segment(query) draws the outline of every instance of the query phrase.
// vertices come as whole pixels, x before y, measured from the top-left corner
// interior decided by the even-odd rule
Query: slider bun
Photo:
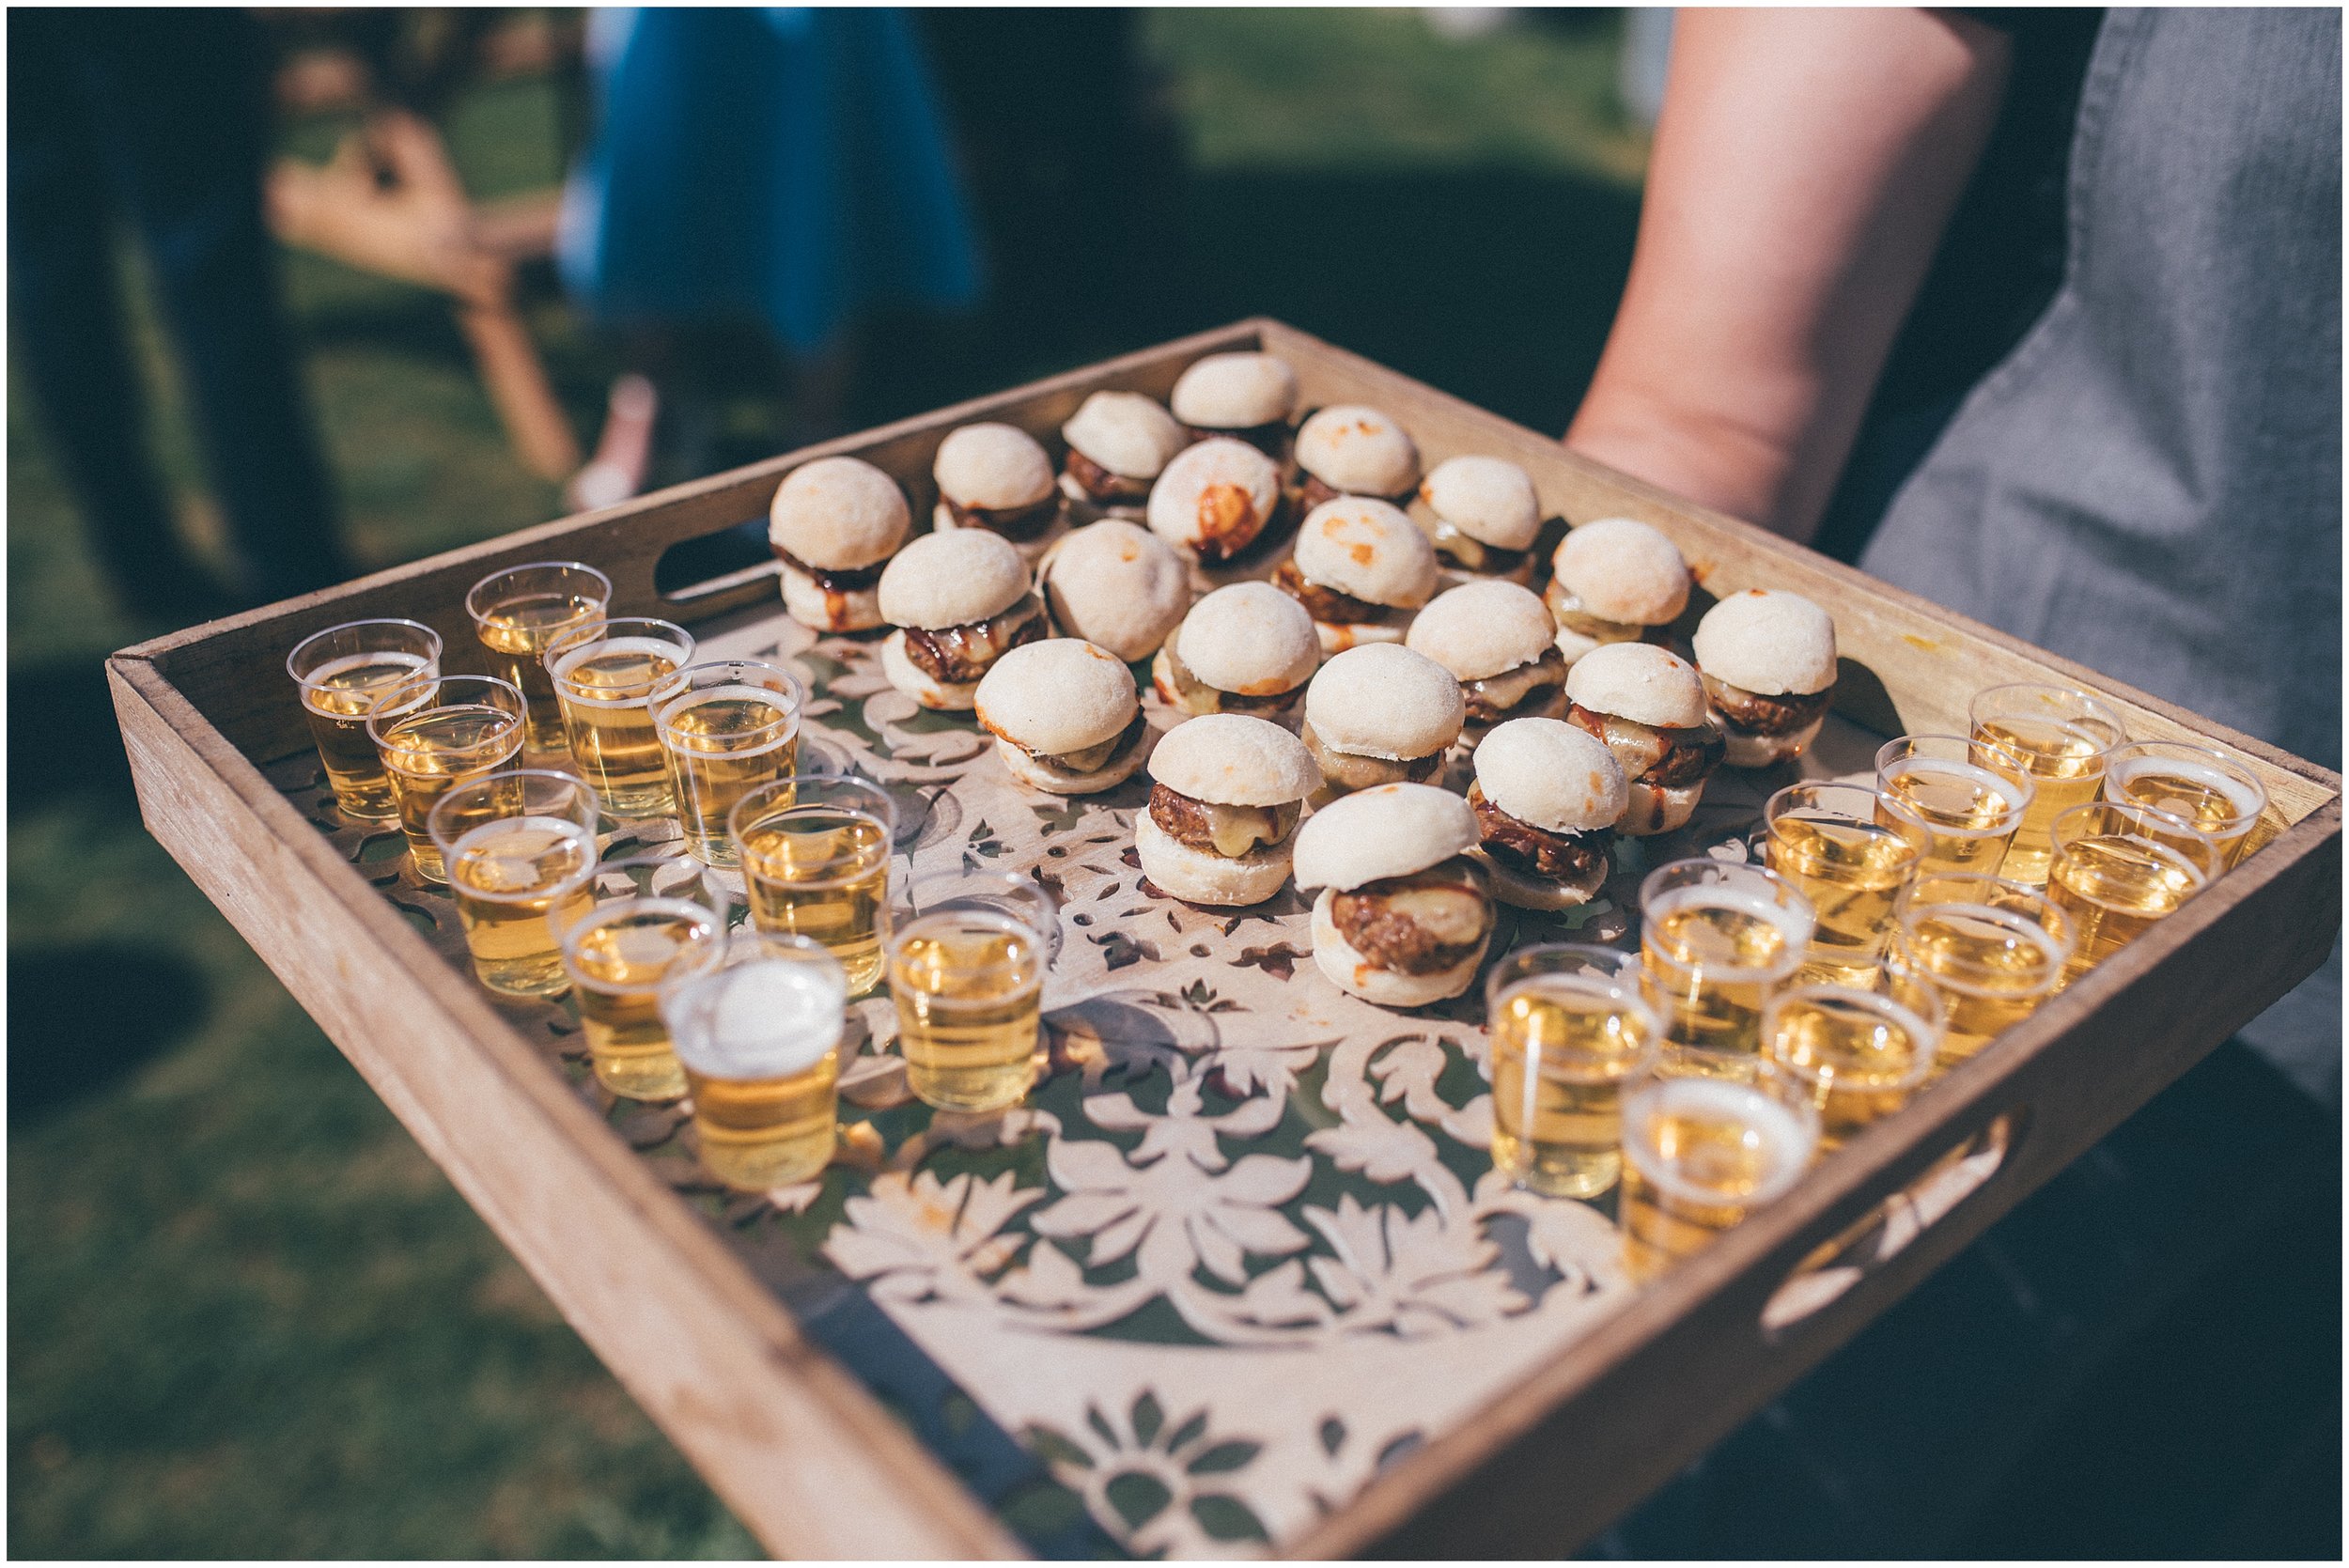
[[[1412,441],[1394,421],[1379,411],[1363,405],[1333,405],[1315,411],[1300,427],[1295,446],[1299,465],[1342,493],[1376,496],[1398,496],[1414,490],[1420,476],[1419,455]]]
[[[1687,825],[1705,788],[1703,782],[1667,788],[1639,780],[1629,785],[1629,800],[1624,815],[1616,825],[1616,831],[1625,836],[1644,837],[1673,831]]]
[[[969,711],[973,707],[977,683],[948,683],[940,681],[913,663],[906,653],[904,630],[894,631],[881,644],[880,657],[883,674],[891,685],[911,696],[924,707],[943,711]]]
[[[1486,854],[1478,857],[1491,882],[1494,897],[1500,902],[1520,908],[1553,911],[1585,905],[1604,885],[1610,868],[1604,859],[1588,876],[1573,879],[1547,877],[1518,870]]]
[[[961,427],[949,433],[938,448],[932,473],[942,495],[966,508],[1008,509],[1034,505],[1056,489],[1053,464],[1043,447],[1028,433],[1007,424],[987,422]]]
[[[1294,549],[1296,566],[1308,582],[1373,604],[1395,608],[1416,608],[1426,603],[1438,582],[1439,563],[1427,535],[1398,507],[1373,497],[1347,495],[1317,505],[1302,522]]]
[[[1145,659],[1163,644],[1191,602],[1187,567],[1172,547],[1143,528],[1123,520],[1108,520],[1073,531],[1057,540],[1042,560],[1041,583],[1054,623],[1066,636],[1082,637],[1128,661]]]
[[[1479,843],[1481,835],[1470,808],[1462,797],[1428,784],[1396,783],[1345,795],[1310,816],[1297,832],[1295,872],[1300,888],[1324,887],[1348,892],[1371,881],[1410,875],[1461,854]]]
[[[1460,737],[1466,707],[1457,679],[1434,660],[1395,644],[1370,644],[1335,654],[1314,676],[1305,696],[1305,718],[1320,739],[1336,751],[1392,761],[1417,759],[1443,751]]]
[[[910,512],[902,489],[885,473],[857,458],[842,456],[819,458],[799,466],[785,476],[770,505],[770,542],[813,567],[838,572],[866,567],[890,556],[904,541],[910,527]]]
[[[1135,845],[1143,874],[1159,889],[1185,902],[1216,907],[1240,907],[1263,902],[1278,893],[1290,877],[1292,839],[1272,846],[1262,846],[1237,859],[1185,844],[1164,831],[1145,810],[1135,816]]]
[[[1089,396],[1061,429],[1067,445],[1114,474],[1136,479],[1153,479],[1187,442],[1185,432],[1166,409],[1150,397],[1128,392],[1097,392]]]
[[[1075,772],[1033,754],[1009,740],[999,737],[995,746],[1008,771],[1020,782],[1045,792],[1062,795],[1090,794],[1109,789],[1131,777],[1141,765],[1147,749],[1149,732],[1145,729],[1131,742],[1116,748],[1101,768],[1089,772]]]
[[[1335,924],[1332,908],[1337,890],[1326,888],[1315,900],[1311,918],[1314,957],[1322,973],[1337,986],[1377,1005],[1402,1008],[1421,1006],[1460,995],[1470,987],[1489,945],[1490,932],[1468,957],[1449,969],[1426,974],[1410,974],[1376,966],[1346,942]]]
[[[1027,567],[1015,545],[987,529],[957,529],[926,535],[911,540],[888,563],[878,583],[879,607],[885,621],[897,626],[934,629],[982,622],[1011,608],[1028,590]]]
[[[1248,715],[1218,713],[1190,718],[1166,733],[1151,754],[1147,769],[1154,780],[1175,792],[1207,803],[1241,806],[1274,806],[1301,800],[1320,787],[1323,779],[1318,767],[1299,737],[1276,723]]]
[[[1059,637],[1011,648],[999,657],[977,684],[974,695],[977,720],[988,731],[1033,752],[1056,754],[1075,752],[1112,739],[1127,727],[1139,711],[1135,682],[1126,663],[1090,642]]]
[[[1536,660],[1551,646],[1556,628],[1539,596],[1520,584],[1501,580],[1478,580],[1440,593],[1413,619],[1405,645],[1438,661],[1462,682],[1486,678]]]
[[[1602,644],[1579,659],[1567,673],[1565,691],[1570,701],[1585,708],[1658,728],[1691,728],[1705,722],[1707,701],[1696,668],[1662,647],[1641,643]]]
[[[1492,729],[1476,748],[1472,764],[1482,795],[1505,814],[1534,828],[1555,833],[1576,833],[1613,827],[1627,808],[1629,784],[1622,766],[1603,743],[1576,726],[1555,719],[1532,717],[1509,720]]]
[[[780,563],[782,596],[787,613],[800,624],[823,632],[849,632],[865,630],[887,623],[880,612],[877,586],[842,593],[824,589],[816,580],[786,563]]]
[[[1147,498],[1146,518],[1151,530],[1172,545],[1195,549],[1206,536],[1205,519],[1221,519],[1243,505],[1249,522],[1224,532],[1251,540],[1269,524],[1281,501],[1280,471],[1271,459],[1251,444],[1227,437],[1211,437],[1184,449],[1166,464]]]
[[[1702,618],[1691,641],[1700,667],[1717,679],[1763,695],[1811,694],[1829,689],[1837,678],[1837,644],[1832,618],[1813,601],[1792,592],[1750,589],[1721,599]]]
[[[1449,458],[1428,474],[1419,489],[1421,497],[1438,518],[1470,537],[1500,550],[1521,551],[1532,546],[1539,531],[1542,512],[1532,480],[1521,467],[1505,459],[1474,455]]]
[[[1207,356],[1192,364],[1177,380],[1170,400],[1174,418],[1194,428],[1238,429],[1288,421],[1294,413],[1299,396],[1297,378],[1287,363],[1273,355],[1256,352],[1232,352]]]
[[[1200,681],[1220,691],[1246,696],[1269,696],[1303,686],[1317,668],[1322,651],[1313,617],[1299,601],[1267,582],[1237,582],[1211,591],[1191,607],[1174,635],[1174,651]]]
[[[1691,584],[1689,569],[1676,546],[1659,531],[1630,519],[1599,519],[1571,529],[1553,553],[1553,574],[1557,582],[1577,597],[1591,614],[1627,625],[1655,626],[1670,624],[1686,607]]]

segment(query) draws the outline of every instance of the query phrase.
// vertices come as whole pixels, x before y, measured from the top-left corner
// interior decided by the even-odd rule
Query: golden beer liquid
[[[575,995],[597,1080],[616,1095],[642,1101],[673,1100],[688,1093],[687,1079],[657,1004],[658,986],[677,958],[718,933],[708,910],[686,901],[645,898],[614,905],[609,916],[591,914],[567,939]]]
[[[2037,887],[2046,881],[2052,850],[2051,830],[2054,819],[2067,810],[2095,800],[2103,783],[2106,753],[2118,741],[2099,724],[2008,717],[1976,722],[1972,739],[1983,744],[1973,760],[1984,766],[1996,767],[1992,746],[2017,761],[2036,790],[1997,874],[2005,879]]]
[[[1812,1157],[1812,1136],[1794,1110],[1753,1085],[1719,1078],[1692,1077],[1655,1080],[1625,1098],[1623,1116],[1624,1162],[1618,1212],[1626,1270],[1637,1280],[1651,1279],[1679,1259],[1688,1257],[1791,1187]]]
[[[522,726],[512,713],[484,705],[460,705],[421,711],[388,725],[377,722],[384,739],[379,748],[416,874],[427,882],[446,883],[442,853],[431,838],[427,825],[431,807],[453,787],[482,774],[512,767],[522,745]]]
[[[535,755],[559,755],[568,753],[568,738],[552,678],[542,660],[546,649],[561,633],[604,616],[604,602],[582,594],[545,592],[513,594],[475,617],[476,636],[490,655],[490,673],[517,686],[527,704],[526,749]]]
[[[432,661],[421,655],[385,651],[356,654],[329,661],[313,672],[302,689],[305,717],[340,811],[359,820],[387,820],[397,815],[397,807],[378,749],[366,730],[366,719],[377,701],[430,669]],[[429,689],[419,689],[408,706],[428,706],[433,698]]]
[[[521,816],[487,823],[459,839],[445,867],[477,977],[490,990],[516,996],[556,996],[569,986],[554,935],[555,924],[583,915],[592,901],[583,879],[598,859],[593,834],[565,818]]]
[[[726,827],[729,813],[751,791],[794,773],[798,740],[797,717],[774,691],[738,684],[697,691],[661,706],[659,730],[671,770],[678,819],[692,852],[708,865],[734,866],[738,859]]]
[[[1917,871],[1998,875],[2020,820],[2017,806],[2020,791],[1993,769],[1932,758],[1910,758],[1889,765],[1880,776],[1880,788],[1906,808],[1908,815],[1930,834],[1931,844],[1917,867]],[[1880,802],[1875,820],[1888,828],[1896,827],[1899,819]]]
[[[763,931],[804,936],[823,945],[847,972],[850,998],[865,995],[879,983],[884,967],[890,846],[888,831],[879,820],[856,812],[827,806],[792,808],[762,819],[743,832],[741,858],[747,901],[754,924]]]
[[[1902,950],[1909,965],[1937,993],[1944,1010],[1944,1028],[1937,1057],[1946,1064],[1969,1057],[2000,1032],[2030,1015],[2061,984],[2064,954],[2061,943],[2026,914],[1980,905],[1936,905],[1910,912]]]
[[[696,978],[667,1000],[673,1048],[685,1069],[703,1162],[722,1182],[743,1190],[765,1190],[818,1177],[830,1160],[836,1140],[836,1094],[843,998],[836,976],[781,962],[758,962]]]
[[[1766,1053],[1806,1085],[1820,1114],[1820,1148],[1830,1149],[1906,1103],[1928,1065],[1937,1045],[1920,1022],[1892,1011],[1870,1011],[1845,1001],[1804,994],[1781,998],[1774,1017],[1775,1028]]]
[[[2075,920],[2075,951],[2065,971],[2066,980],[2075,979],[2185,904],[2204,883],[2177,852],[2122,833],[2076,838],[2057,851],[2046,893]]]
[[[1044,966],[1033,934],[1014,920],[982,911],[956,910],[918,918],[898,939],[890,972],[910,1089],[933,1108],[987,1112],[1011,1106],[1024,1097],[1034,1079]]]
[[[838,1051],[830,1049],[810,1069],[780,1079],[744,1081],[708,1076],[685,1069],[703,1160],[710,1172],[729,1186],[747,1190],[765,1190],[816,1178],[829,1162],[834,1147]]]
[[[1812,904],[1816,918],[1804,975],[1838,983],[1863,980],[1893,933],[1897,894],[1914,877],[1921,859],[1919,847],[1893,827],[1796,810],[1780,815],[1768,825],[1767,867],[1791,882]]]
[[[620,637],[586,644],[556,655],[552,675],[572,756],[609,815],[632,818],[671,815],[676,809],[668,768],[647,701],[655,686],[680,667],[686,652],[675,644],[650,637]]]
[[[1750,1053],[1758,1050],[1760,1014],[1770,993],[1790,976],[1797,960],[1789,915],[1764,900],[1712,887],[1696,886],[1667,893],[1643,913],[1641,946],[1648,982],[1661,1003],[1667,1038],[1681,1045]]]
[[[1535,979],[1505,991],[1490,1021],[1494,1121],[1493,1157],[1496,1169],[1531,1190],[1556,1197],[1591,1197],[1615,1185],[1621,1167],[1620,1090],[1652,1041],[1650,1021],[1641,1012],[1608,997],[1602,989],[1570,986]]]
[[[2221,870],[2237,864],[2248,851],[2263,803],[2239,783],[2212,767],[2204,767],[2189,759],[2149,756],[2115,763],[2104,787],[2104,799],[2148,808],[2185,819],[2218,845]]]

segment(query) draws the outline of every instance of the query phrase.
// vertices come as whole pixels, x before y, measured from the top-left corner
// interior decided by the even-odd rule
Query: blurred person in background
[[[118,601],[132,616],[177,624],[324,587],[352,575],[340,540],[334,490],[304,399],[261,203],[271,130],[269,59],[257,23],[240,9],[22,9],[8,19],[8,247],[13,340],[100,563]],[[116,263],[117,225],[127,216],[141,238],[194,411],[203,457],[234,547],[229,585],[215,584],[176,531],[170,497],[149,449],[146,397],[126,327]]]

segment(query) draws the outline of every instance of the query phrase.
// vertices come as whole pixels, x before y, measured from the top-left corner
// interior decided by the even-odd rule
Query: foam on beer
[[[688,1067],[708,1077],[739,1079],[783,1078],[807,1070],[837,1045],[844,1028],[845,985],[837,969],[772,958],[719,970],[683,987],[663,1011],[669,1017],[673,1047]]]

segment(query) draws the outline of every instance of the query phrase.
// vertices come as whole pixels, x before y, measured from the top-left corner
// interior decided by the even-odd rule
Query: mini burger
[[[1089,794],[1112,787],[1132,775],[1140,764],[1147,733],[1130,670],[1112,653],[1081,639],[1057,638],[1015,647],[1001,656],[979,682],[975,693],[976,719],[996,739],[999,753],[1015,778],[1040,790],[1060,795]]]
[[[1438,583],[1439,567],[1432,544],[1404,512],[1388,503],[1364,497],[1343,496],[1316,506],[1301,524],[1292,556],[1276,569],[1274,582],[1303,604],[1314,619],[1323,652],[1331,654],[1363,643],[1402,641],[1412,613],[1426,603]]]
[[[946,710],[972,709],[977,684],[1004,652],[1048,636],[1042,603],[1029,588],[1026,567],[1016,549],[1000,536],[976,528],[924,535],[906,545],[884,569],[879,583],[879,606],[883,618],[900,628],[882,644],[881,660],[886,679],[926,707]]]
[[[1065,636],[1085,639],[1129,661],[1145,660],[1162,646],[1191,603],[1188,568],[1175,551],[1159,537],[1135,524],[1112,519],[1072,531],[1055,543],[1041,562],[1040,583],[1052,622]]]
[[[1257,352],[1233,352],[1207,356],[1190,365],[1177,381],[1170,398],[1173,414],[1195,441],[1220,436],[1244,441],[1278,462],[1287,455],[1299,395],[1298,381],[1291,367],[1277,356]]]
[[[1700,621],[1692,642],[1706,695],[1726,734],[1726,760],[1735,767],[1761,767],[1797,756],[1819,732],[1831,701],[1838,660],[1834,623],[1813,601],[1789,592],[1754,589],[1735,594],[1715,605]]]
[[[1670,625],[1686,607],[1691,584],[1690,571],[1677,548],[1662,533],[1630,519],[1600,519],[1571,529],[1553,553],[1553,576],[1544,599],[1558,626],[1557,643],[1570,666],[1597,645],[1641,641],[1651,629]]]
[[[1603,743],[1567,722],[1530,717],[1499,725],[1485,737],[1474,753],[1475,781],[1468,794],[1497,898],[1522,908],[1558,909],[1586,903],[1602,887],[1610,872],[1614,828],[1628,805],[1629,788],[1623,768]]]
[[[1418,491],[1433,520],[1432,538],[1439,555],[1470,574],[1504,578],[1521,583],[1530,581],[1533,566],[1532,546],[1541,528],[1541,508],[1532,481],[1521,467],[1501,458],[1463,455],[1443,461],[1422,481]]]
[[[1448,669],[1460,686],[1470,726],[1486,727],[1517,717],[1555,715],[1565,676],[1565,664],[1553,641],[1554,627],[1540,598],[1528,588],[1502,580],[1486,580],[1465,583],[1437,596],[1412,622],[1405,644]]]
[[[1442,772],[1447,749],[1459,737],[1465,708],[1458,683],[1441,664],[1393,644],[1371,644],[1340,652],[1320,667],[1308,687],[1300,737],[1324,776],[1324,789],[1315,803],[1356,790],[1399,782],[1426,783]]]
[[[1600,739],[1620,764],[1629,784],[1629,803],[1617,830],[1628,836],[1647,836],[1674,830],[1686,824],[1702,795],[1705,781],[1724,761],[1724,739],[1708,716],[1703,687],[1694,667],[1665,649],[1640,642],[1599,646],[1576,663],[1567,675],[1568,722]]]
[[[1091,395],[1061,429],[1068,452],[1058,486],[1072,504],[1086,514],[1143,519],[1151,487],[1169,460],[1189,442],[1185,432],[1164,407],[1147,396],[1127,392],[1100,392]]]
[[[1038,550],[1060,518],[1062,498],[1050,458],[1041,444],[1024,431],[1004,423],[980,423],[956,428],[941,443],[932,467],[940,496],[933,517],[935,530],[984,529],[1018,544]]]
[[[1320,647],[1312,617],[1300,603],[1268,582],[1245,582],[1213,590],[1194,604],[1152,663],[1153,685],[1162,702],[1190,714],[1237,712],[1270,718],[1290,713],[1320,661]]]
[[[899,487],[877,467],[850,456],[819,458],[796,468],[784,478],[771,503],[769,532],[770,548],[781,566],[782,595],[789,616],[803,625],[823,632],[858,631],[882,625],[876,588],[885,562],[902,545],[910,527],[910,508]]]
[[[1311,919],[1315,964],[1339,987],[1379,1005],[1409,1008],[1459,995],[1472,984],[1496,923],[1484,871],[1467,853],[1479,842],[1475,817],[1462,798],[1429,785],[1403,782],[1354,793],[1316,813],[1298,835],[1294,870],[1300,889],[1320,888]]]
[[[1296,458],[1300,472],[1302,506],[1308,510],[1341,495],[1371,496],[1403,506],[1415,492],[1421,477],[1419,453],[1409,437],[1389,415],[1362,405],[1334,405],[1318,410],[1305,420],[1297,436]]]
[[[1277,893],[1289,877],[1293,841],[1303,800],[1321,784],[1318,771],[1298,737],[1267,721],[1237,714],[1210,714],[1180,723],[1162,737],[1147,762],[1153,784],[1147,808],[1136,819],[1136,846],[1143,872],[1161,891],[1190,903],[1232,908],[1259,903]]]
[[[1257,448],[1237,440],[1213,437],[1190,446],[1170,460],[1150,491],[1145,517],[1152,531],[1175,548],[1189,551],[1205,566],[1217,566],[1246,551],[1271,528],[1282,503],[1280,473],[1273,460]]]

